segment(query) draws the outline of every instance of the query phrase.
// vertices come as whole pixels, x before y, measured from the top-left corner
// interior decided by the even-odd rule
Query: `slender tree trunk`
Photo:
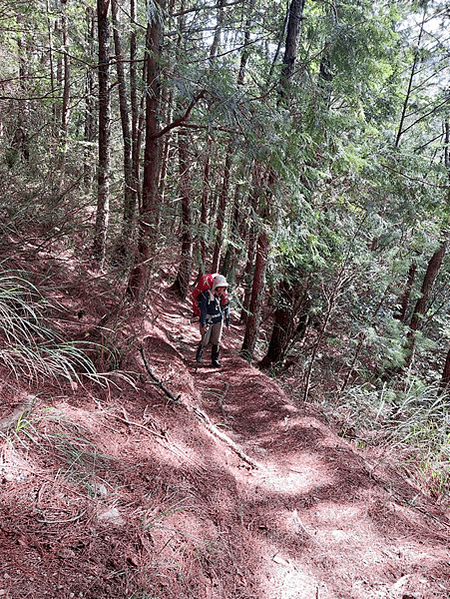
[[[142,203],[140,211],[139,234],[136,262],[130,276],[128,290],[133,296],[138,305],[143,302],[147,290],[151,266],[150,262],[153,260],[157,237],[155,227],[158,217],[159,198],[158,191],[161,157],[160,148],[158,115],[160,108],[161,87],[160,76],[160,58],[163,41],[163,8],[161,4],[157,4],[147,28],[146,45],[147,92],[146,97],[146,125],[142,198]]]
[[[130,252],[133,246],[133,228],[137,198],[132,160],[132,141],[129,114],[129,103],[123,63],[123,57],[121,37],[118,29],[117,6],[117,0],[111,0],[111,5],[114,43],[115,47],[116,63],[119,97],[119,103],[123,140],[124,197],[124,206],[123,217],[122,236],[117,249],[117,256],[122,259],[126,259]]]
[[[11,144],[11,157],[10,155],[11,166],[15,161],[21,157],[27,162],[29,158],[29,147],[28,122],[29,110],[28,101],[24,101],[20,111],[18,111],[16,127]],[[21,33],[17,40],[19,64],[19,85],[24,97],[26,97],[27,91],[27,70],[26,47],[24,47]]]
[[[90,193],[92,188],[93,176],[93,154],[92,147],[94,140],[95,118],[94,81],[92,69],[88,66],[86,71],[85,94],[85,112],[84,135],[84,139],[86,143],[86,147],[84,151],[84,159],[83,174],[84,186],[86,193]],[[95,14],[92,8],[88,7],[86,11],[88,29],[87,29],[86,44],[92,57],[94,53],[94,42]]]
[[[408,106],[412,88],[414,78],[416,74],[416,67],[419,62],[420,58],[420,46],[424,28],[425,18],[426,20],[427,5],[425,4],[424,12],[418,39],[417,48],[414,54],[414,59],[411,71],[406,94],[403,105],[402,114],[400,120],[399,126],[396,139],[395,147],[399,147],[401,136],[403,132],[403,127],[404,121],[406,117],[406,113]]]
[[[261,363],[264,367],[275,361],[281,360],[295,332],[294,322],[300,303],[299,287],[296,291],[288,281],[284,280],[280,284],[279,290],[280,294],[279,305],[275,314],[275,320],[268,351]],[[288,98],[291,84],[290,79],[294,73],[303,16],[305,0],[291,0],[286,32],[285,52],[283,60],[283,67],[279,84],[279,97],[283,100]]]
[[[280,35],[276,50],[273,56],[269,73],[266,84],[267,89],[270,86],[273,76],[275,68],[278,63],[280,52],[281,54],[281,49],[284,42],[288,23],[289,19],[290,9],[288,9],[286,13],[284,21],[282,30],[280,33]]]
[[[140,203],[140,163],[139,159],[140,153],[140,140],[139,113],[137,63],[137,46],[136,23],[137,14],[136,13],[136,0],[130,0],[130,25],[131,29],[130,38],[130,91],[131,113],[132,156],[133,185],[136,195],[136,201],[139,206]]]
[[[265,285],[265,275],[270,243],[267,235],[264,230],[258,237],[256,255],[255,268],[253,278],[252,292],[250,304],[250,312],[247,318],[246,327],[241,353],[250,361],[254,353],[259,332],[262,306],[264,297]]]
[[[200,276],[205,274],[207,249],[207,244],[205,239],[208,223],[208,201],[210,194],[210,183],[209,179],[210,175],[210,159],[211,139],[209,135],[207,137],[207,143],[206,156],[204,157],[203,166],[202,194],[201,203],[200,230],[200,262],[201,262],[198,275]]]
[[[216,225],[216,240],[211,268],[211,272],[217,272],[219,268],[220,257],[225,219],[225,215],[228,197],[230,182],[230,178],[232,162],[232,150],[229,148],[226,156],[224,172],[218,207]]]
[[[210,49],[209,59],[213,59],[217,55],[220,45],[220,41],[222,30],[223,23],[224,19],[224,8],[225,0],[218,0],[217,7],[218,10],[217,15],[215,31],[213,39]]]
[[[249,316],[252,293],[252,276],[254,268],[257,238],[252,226],[250,227],[248,236],[247,257],[243,278],[244,282],[244,294],[240,319],[241,323],[246,324]]]
[[[47,3],[47,19],[48,35],[49,57],[50,79],[50,85],[51,95],[53,99],[55,96],[55,84],[54,61],[54,51],[53,42],[52,23],[50,17],[49,6]],[[55,117],[56,112],[55,105],[53,105],[53,116]],[[54,124],[55,126],[56,122],[55,120]]]
[[[249,44],[250,44],[251,36],[250,30],[254,16],[253,14],[256,0],[250,0],[248,10],[246,21],[244,29],[244,47],[241,56],[239,70],[237,80],[238,85],[244,85],[245,79],[245,75],[248,59],[250,55]]]
[[[106,254],[106,245],[109,219],[110,187],[110,119],[111,106],[110,97],[110,51],[109,47],[110,37],[109,17],[108,16],[109,0],[97,0],[97,13],[99,48],[99,66],[98,70],[99,96],[99,127],[98,187],[97,214],[94,233],[93,256],[102,269]]]
[[[59,91],[63,88],[63,61],[62,54],[58,51],[56,62],[56,86]],[[62,107],[61,103],[58,98],[54,104],[54,118],[58,128],[60,127],[61,119],[61,111]],[[54,26],[54,33],[57,40],[61,40],[59,43],[62,44],[62,36],[62,32],[60,28],[59,18],[56,18]]]
[[[305,0],[291,0],[289,12],[289,17],[287,26],[285,52],[283,59],[283,67],[280,80],[280,97],[285,98],[289,95],[290,79],[295,70],[295,66],[301,29],[301,22],[303,18],[303,13],[305,4]]]
[[[161,204],[164,204],[166,184],[168,170],[170,157],[170,153],[172,142],[172,135],[168,134],[164,138],[161,156],[161,168],[159,184],[159,195]],[[173,92],[171,89],[166,100],[164,98],[164,102],[167,107],[166,113],[167,113],[166,123],[172,121],[173,111]]]
[[[65,180],[65,172],[67,149],[70,109],[71,68],[69,49],[69,38],[67,16],[64,8],[61,18],[61,23],[63,39],[63,46],[64,50],[63,55],[63,96],[61,116],[61,141],[62,145],[60,163],[60,193],[63,189]]]
[[[243,87],[245,80],[245,75],[248,59],[250,55],[249,46],[251,37],[250,32],[255,4],[255,0],[250,0],[245,26],[244,41],[244,47],[241,56],[240,64],[237,79],[237,84]],[[225,256],[222,265],[219,270],[220,248],[220,244],[222,237],[222,233],[217,237],[213,261],[213,272],[220,270],[225,276],[229,277],[230,272],[234,271],[234,260],[236,253],[232,244],[228,244]],[[237,185],[235,191],[234,205],[231,234],[236,237],[238,233],[240,216],[240,211],[239,200],[241,185]],[[225,174],[224,181],[228,178],[227,186],[229,187],[230,172],[231,166],[231,156],[233,149],[230,144],[227,156],[225,167]],[[219,232],[219,219],[218,217],[217,228]]]
[[[178,135],[179,149],[179,163],[181,190],[182,216],[182,238],[181,261],[177,276],[175,281],[173,287],[178,293],[181,299],[185,299],[189,289],[190,276],[192,267],[193,245],[193,239],[192,230],[193,226],[192,207],[192,190],[190,174],[190,164],[187,143],[187,136],[186,132],[180,131]]]
[[[244,295],[240,319],[243,324],[247,324],[248,317],[251,310],[250,306],[252,294],[252,283],[256,257],[256,251],[258,235],[254,220],[251,219],[243,224],[247,232],[247,259],[243,277],[244,285]],[[259,198],[258,194],[260,190],[260,175],[258,166],[254,165],[251,190],[250,195],[250,209],[251,213],[256,213],[258,206]]]
[[[227,279],[231,284],[235,278],[236,263],[239,255],[242,251],[237,245],[240,240],[239,233],[241,227],[242,213],[241,199],[242,191],[242,184],[237,184],[235,188],[233,215],[231,225],[231,235],[236,241],[236,243],[229,243],[221,266],[219,270]]]

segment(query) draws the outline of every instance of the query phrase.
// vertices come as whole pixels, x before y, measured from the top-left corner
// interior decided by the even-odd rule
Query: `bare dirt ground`
[[[358,451],[334,432],[313,403],[295,405],[276,382],[238,356],[243,332],[235,317],[224,337],[221,370],[210,367],[208,358],[195,373],[194,355],[199,333],[191,322],[188,302],[181,304],[163,290],[155,296],[146,326],[130,349],[125,375],[115,374],[108,386],[84,385],[70,391],[46,384],[39,389],[33,408],[0,441],[0,597],[10,598],[161,599],[170,598],[219,599],[425,599],[450,597],[450,521],[444,508],[392,472],[384,455]],[[4,381],[0,417],[5,417],[20,402]],[[152,378],[148,370],[176,399],[174,403]]]

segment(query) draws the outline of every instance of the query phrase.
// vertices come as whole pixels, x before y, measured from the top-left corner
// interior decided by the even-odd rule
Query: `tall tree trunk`
[[[222,232],[219,233],[219,217],[222,217],[222,228],[223,226],[223,218],[225,206],[222,211],[219,210],[217,224],[218,238],[217,236],[213,260],[213,273],[220,270],[225,276],[229,277],[230,272],[234,271],[234,265],[235,251],[232,244],[228,244],[222,267],[219,268],[220,254],[220,247],[222,239]],[[244,41],[244,46],[241,57],[237,79],[237,84],[243,87],[245,80],[245,75],[248,59],[250,55],[249,46],[251,37],[250,32],[255,4],[255,0],[250,0],[245,26]],[[232,235],[237,236],[239,227],[240,211],[239,200],[241,185],[237,185],[235,191],[234,206],[232,222]],[[233,149],[231,143],[227,153],[225,165],[224,184],[227,180],[227,187],[229,187],[231,164],[231,157]]]
[[[240,318],[241,323],[246,324],[250,313],[250,308],[252,292],[252,276],[254,268],[257,237],[252,225],[249,229],[248,237],[247,254],[246,266],[245,266],[243,278],[244,286],[244,295],[242,303],[242,308]]]
[[[275,68],[278,64],[279,57],[285,38],[286,31],[290,13],[290,8],[288,8],[286,12],[283,24],[283,28],[280,32],[278,43],[272,59],[268,77],[267,76],[266,88],[270,88],[269,87],[272,81]]]
[[[99,100],[99,138],[98,161],[98,189],[97,212],[94,235],[93,256],[102,269],[105,258],[110,206],[110,133],[111,119],[110,114],[111,110],[110,95],[110,51],[109,47],[110,37],[109,17],[108,16],[109,0],[97,0],[97,13],[99,48],[99,66],[98,70]]]
[[[216,25],[213,40],[210,49],[209,59],[215,58],[218,52],[220,45],[220,41],[222,30],[223,23],[224,19],[224,8],[225,0],[218,0],[217,7],[217,12]]]
[[[416,69],[418,64],[420,60],[420,46],[423,33],[426,16],[427,9],[427,5],[425,2],[425,6],[420,30],[418,40],[416,51],[414,53],[414,59],[413,64],[411,70],[407,91],[405,97],[401,116],[398,130],[396,140],[395,147],[399,147],[401,136],[403,132],[403,126],[411,94],[412,87],[414,78],[416,74]]]
[[[140,154],[140,144],[141,138],[139,124],[139,113],[137,63],[137,48],[136,19],[137,15],[136,10],[136,0],[130,0],[130,25],[131,29],[130,38],[130,91],[131,113],[132,158],[133,184],[136,195],[136,201],[139,206],[140,202],[140,162],[139,158]]]
[[[61,141],[62,145],[60,163],[60,193],[62,192],[65,180],[65,172],[67,149],[68,134],[70,110],[71,69],[69,49],[69,39],[67,15],[64,7],[61,19],[61,23],[63,39],[63,96],[61,118]]]
[[[50,83],[51,97],[55,98],[55,83],[54,60],[54,55],[53,36],[52,29],[53,25],[50,16],[50,8],[47,3],[47,19],[48,35],[49,57]],[[53,106],[53,115],[55,120],[56,111],[55,103]],[[54,126],[56,124],[56,120],[54,123]]]
[[[169,134],[165,136],[161,153],[161,168],[159,180],[159,195],[162,206],[164,204],[166,184],[170,157],[170,153],[172,142],[172,135]],[[170,90],[167,98],[163,98],[162,101],[166,106],[166,113],[167,117],[165,121],[170,122],[173,116],[173,96],[174,98],[173,90]]]
[[[148,23],[146,41],[146,81],[147,85],[146,104],[146,123],[142,201],[140,211],[138,247],[134,267],[130,275],[128,290],[135,299],[137,304],[141,304],[147,292],[151,263],[156,245],[156,237],[155,223],[157,222],[159,201],[158,191],[160,168],[160,141],[158,136],[159,128],[158,116],[160,107],[161,86],[160,77],[160,59],[163,42],[163,4],[156,3],[155,10],[148,12],[151,18]]]
[[[285,52],[283,59],[283,67],[280,80],[280,97],[285,98],[289,95],[290,79],[294,72],[299,40],[301,31],[301,22],[303,18],[303,13],[305,4],[305,0],[291,0],[289,12],[289,17],[287,26]]]
[[[117,71],[120,113],[123,139],[123,158],[124,180],[124,204],[123,217],[122,236],[117,249],[117,256],[122,259],[126,259],[130,252],[133,246],[133,226],[135,214],[137,196],[136,191],[132,160],[132,141],[129,114],[129,103],[123,63],[123,57],[121,37],[118,29],[117,6],[117,0],[111,0],[111,5],[116,67]]]
[[[255,350],[259,332],[262,307],[265,289],[265,275],[270,247],[270,243],[268,235],[265,228],[269,215],[269,208],[272,198],[272,192],[274,181],[274,174],[270,167],[266,168],[264,174],[259,165],[255,165],[253,174],[252,201],[255,207],[259,202],[259,209],[261,226],[256,244],[256,256],[253,277],[251,297],[247,313],[245,334],[241,352],[248,360],[252,359]]]
[[[244,295],[240,319],[243,324],[247,324],[248,319],[251,309],[250,307],[252,294],[252,283],[256,257],[256,252],[258,235],[255,222],[252,218],[249,222],[245,222],[244,226],[247,232],[247,259],[243,277],[244,283]],[[256,213],[258,207],[260,187],[260,175],[258,166],[254,165],[252,184],[250,194],[250,201],[251,213]]]
[[[62,53],[58,52],[57,54],[56,67],[56,85],[58,90],[61,90],[63,86],[63,62]],[[58,128],[60,127],[61,119],[61,110],[62,106],[58,96],[58,100],[54,104],[54,118]],[[60,28],[59,18],[56,18],[54,26],[54,34],[58,41],[61,40],[59,44],[62,44],[62,32]]]
[[[84,139],[86,146],[84,153],[83,176],[85,192],[90,193],[92,187],[93,177],[93,156],[92,147],[94,140],[95,119],[94,110],[95,112],[94,89],[94,80],[92,68],[88,66],[86,71],[85,94],[85,110]],[[93,9],[89,7],[86,9],[87,25],[86,45],[89,49],[89,55],[93,57],[94,48],[95,13]]]
[[[10,144],[10,150],[6,158],[9,166],[12,167],[18,159],[22,158],[27,162],[29,158],[29,136],[28,132],[29,122],[29,105],[28,100],[24,100],[17,114],[17,119],[15,129]],[[19,27],[17,42],[19,69],[19,84],[23,99],[27,97],[27,48],[23,41],[22,34]]]
[[[210,194],[210,183],[209,179],[210,175],[211,138],[207,134],[207,141],[206,154],[203,161],[202,193],[201,202],[200,229],[200,266],[198,276],[205,274],[207,250],[207,245],[205,237],[208,224],[208,201]]]
[[[181,130],[178,135],[179,153],[179,165],[181,189],[182,219],[182,238],[181,261],[176,279],[172,287],[178,292],[181,299],[185,299],[188,293],[190,277],[192,267],[193,245],[193,239],[192,230],[193,226],[192,209],[192,191],[190,173],[190,165],[187,142],[187,133]]]
[[[225,276],[226,276],[229,283],[233,283],[235,278],[236,263],[239,255],[242,251],[242,249],[238,247],[238,243],[229,243],[221,266],[219,270]],[[239,241],[239,233],[243,216],[241,203],[242,197],[241,198],[243,184],[237,184],[235,188],[233,214],[231,224],[231,235],[235,241]]]
[[[232,162],[232,150],[230,146],[227,151],[224,170],[223,179],[219,201],[216,224],[216,239],[211,268],[211,272],[217,272],[219,268],[220,257],[225,219],[225,215],[228,197],[230,182],[230,178]]]
[[[248,8],[247,16],[244,29],[244,45],[240,60],[240,64],[237,78],[237,82],[240,86],[244,85],[245,79],[245,73],[249,56],[250,56],[249,46],[251,38],[251,34],[250,31],[253,19],[253,16],[256,0],[250,0]]]
[[[265,273],[267,264],[269,249],[269,240],[266,232],[262,231],[259,236],[257,243],[255,267],[254,271],[250,307],[250,312],[247,318],[246,327],[243,344],[241,350],[242,355],[250,361],[253,357],[259,332],[262,306],[264,297],[265,285]]]
[[[268,351],[261,365],[266,366],[282,358],[295,331],[294,321],[297,311],[296,306],[300,300],[288,279],[280,282],[279,291],[280,295],[278,307],[275,314],[275,320]],[[279,87],[279,97],[283,100],[289,97],[290,85],[290,79],[294,72],[303,15],[305,0],[291,0],[287,24],[285,50],[283,61],[283,67],[280,78]]]

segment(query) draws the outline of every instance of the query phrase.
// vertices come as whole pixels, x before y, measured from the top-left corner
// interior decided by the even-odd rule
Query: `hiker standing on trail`
[[[229,306],[227,294],[228,283],[223,275],[215,275],[210,289],[207,289],[200,294],[199,298],[200,320],[200,332],[202,338],[197,350],[196,357],[197,363],[201,363],[204,348],[210,343],[212,344],[211,360],[214,367],[221,367],[222,365],[219,361],[220,344],[224,321],[228,329],[230,322],[230,315]]]

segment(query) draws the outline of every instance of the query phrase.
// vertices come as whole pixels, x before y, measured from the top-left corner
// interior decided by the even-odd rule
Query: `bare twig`
[[[209,418],[203,411],[198,408],[194,406],[193,409],[194,412],[207,429],[222,440],[226,442],[237,454],[240,458],[246,462],[253,468],[258,469],[259,467],[257,463],[250,457],[245,454],[236,444],[236,443],[215,426],[211,422]]]
[[[130,421],[127,413],[124,407],[122,407],[122,411],[125,417],[126,418],[122,418],[116,414],[114,417],[130,426],[135,426],[143,429],[160,440],[159,443],[166,449],[167,449],[176,455],[179,459],[186,460],[202,470],[206,472],[206,468],[188,456],[185,451],[184,451],[176,445],[167,432],[160,433],[146,426],[136,422]]]
[[[79,519],[86,513],[87,509],[84,509],[81,513],[74,517],[70,519],[64,520],[56,520],[52,521],[44,520],[37,520],[38,522],[47,524],[68,523],[73,522]]]

